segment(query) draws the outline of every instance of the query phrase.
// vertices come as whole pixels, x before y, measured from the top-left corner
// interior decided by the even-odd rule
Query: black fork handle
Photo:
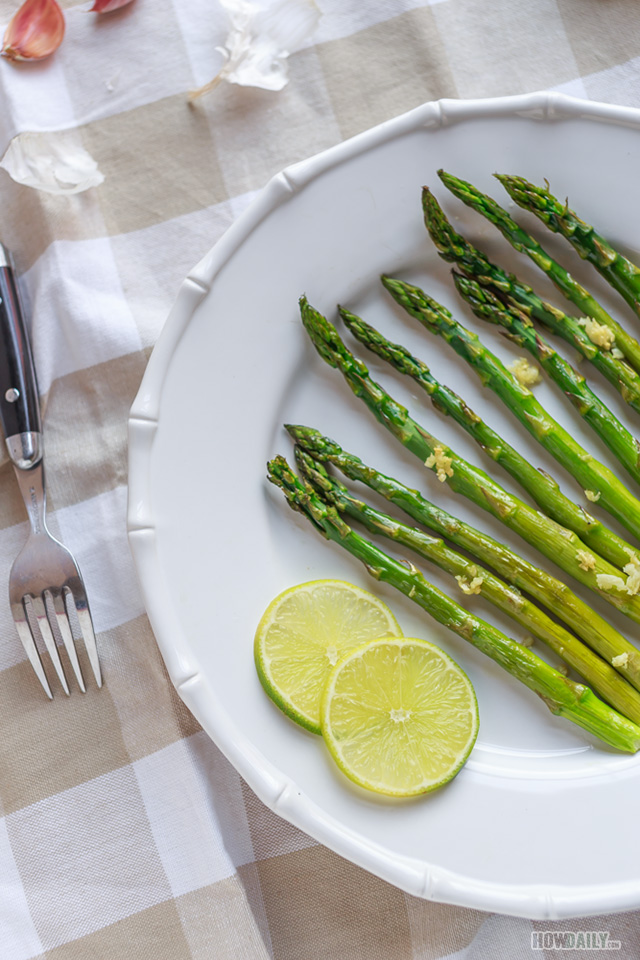
[[[42,456],[41,424],[37,382],[30,344],[24,323],[19,296],[9,254],[0,243],[0,420],[11,459],[19,469],[28,469],[38,463]]]

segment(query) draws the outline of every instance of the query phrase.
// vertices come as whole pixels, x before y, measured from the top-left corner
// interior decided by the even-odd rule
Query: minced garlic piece
[[[614,359],[620,360],[624,359],[624,354],[618,347],[614,346],[611,350],[611,354]]]
[[[524,357],[520,357],[508,365],[507,369],[511,372],[522,386],[528,388],[542,381],[542,377],[539,369],[536,365],[532,364]]]
[[[626,585],[624,580],[619,576],[608,574],[596,574],[596,580],[598,587],[606,591],[616,588],[615,589],[626,591]]]
[[[483,577],[474,577],[470,582],[463,576],[456,576],[456,579],[463,593],[467,595],[476,595],[481,593],[481,587],[484,581]]]
[[[601,493],[600,491],[585,490],[584,493],[588,500],[592,502],[596,502],[600,499]]]
[[[516,640],[519,644],[528,648],[532,647],[534,645],[535,641],[533,637],[528,635]]]
[[[582,550],[578,550],[576,554],[577,559],[579,562],[579,566],[582,570],[587,571],[594,569],[596,561],[594,556],[586,551]]]
[[[624,566],[623,570],[627,575],[626,589],[628,594],[631,596],[637,595],[640,591],[640,561],[635,555],[631,555],[630,562]]]
[[[578,321],[585,329],[585,331],[590,340],[596,345],[607,351],[611,350],[614,346],[615,342],[615,335],[613,330],[605,324],[601,324],[591,317],[583,317]]]
[[[451,466],[452,458],[446,455],[442,446],[436,446],[433,453],[425,460],[425,466],[431,468],[435,466],[437,477],[440,482],[444,482],[447,477],[452,477],[454,472]]]
[[[628,652],[625,652],[613,658],[611,662],[614,667],[619,667],[626,668],[628,664],[629,656]]]
[[[413,598],[415,594],[416,590],[416,589],[415,585],[411,587],[411,589],[408,594],[409,598]]]

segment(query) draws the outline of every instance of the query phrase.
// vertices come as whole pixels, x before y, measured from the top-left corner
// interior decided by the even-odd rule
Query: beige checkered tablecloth
[[[14,251],[28,308],[44,411],[52,530],[77,554],[90,594],[106,681],[103,691],[46,701],[27,664],[0,589],[0,960],[144,960],[320,960],[426,960],[453,955],[462,959],[532,957],[530,931],[572,924],[540,924],[416,900],[348,863],[276,817],[258,801],[188,713],[169,683],[145,615],[125,535],[127,415],[147,360],[182,279],[274,172],[414,106],[439,97],[483,97],[547,89],[640,107],[640,8],[634,0],[317,0],[324,16],[310,43],[290,57],[290,84],[279,93],[222,84],[191,107],[186,92],[215,74],[227,28],[226,14],[215,0],[140,0],[101,20],[66,0],[67,39],[54,58],[37,66],[0,62],[0,155],[18,132],[65,129],[92,153],[106,179],[100,187],[64,198],[18,185],[0,169],[0,238]],[[7,457],[0,461],[0,584],[26,535],[23,509]],[[583,925],[621,940],[620,958],[640,957],[639,913],[591,919]],[[17,3],[0,0],[0,22],[7,22]]]

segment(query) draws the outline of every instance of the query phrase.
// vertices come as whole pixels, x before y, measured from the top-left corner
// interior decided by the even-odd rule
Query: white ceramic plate
[[[548,95],[496,100],[431,103],[279,174],[185,281],[150,363],[131,413],[129,534],[150,618],[172,680],[188,707],[266,805],[334,850],[414,895],[476,908],[539,918],[583,915],[640,907],[640,833],[635,828],[640,787],[640,760],[602,747],[568,722],[551,717],[541,701],[487,659],[388,588],[376,585],[354,559],[320,538],[265,480],[265,462],[276,453],[292,453],[282,424],[288,420],[316,426],[371,463],[424,490],[427,495],[540,562],[541,558],[487,515],[452,494],[378,426],[342,380],[316,356],[298,320],[297,299],[303,293],[332,319],[339,301],[415,351],[536,464],[551,470],[575,499],[582,498],[573,481],[539,449],[448,347],[402,315],[377,282],[381,271],[415,281],[449,306],[505,358],[518,355],[496,330],[474,320],[453,291],[448,266],[437,257],[421,221],[420,187],[430,183],[464,233],[555,300],[563,300],[487,223],[449,196],[435,175],[442,166],[509,202],[491,174],[496,170],[552,181],[552,189],[633,255],[638,256],[640,113]],[[270,702],[259,685],[251,657],[254,630],[267,603],[284,587],[318,577],[343,577],[375,590],[393,607],[406,634],[432,638],[459,661],[476,685],[481,713],[480,737],[469,762],[453,783],[435,795],[409,803],[387,802],[354,787],[333,767],[321,740],[291,724]],[[489,463],[455,424],[446,421],[393,372],[371,358],[371,369],[430,429],[515,491],[511,479]],[[629,311],[562,241],[522,215],[550,248],[634,328]],[[574,434],[608,463],[606,451],[546,381],[537,395]],[[518,636],[518,632],[477,597],[466,599],[474,611]],[[629,417],[619,397],[597,376],[589,377],[623,419]],[[455,594],[451,580],[426,567],[430,579]],[[634,623],[613,617],[631,638],[639,632]]]

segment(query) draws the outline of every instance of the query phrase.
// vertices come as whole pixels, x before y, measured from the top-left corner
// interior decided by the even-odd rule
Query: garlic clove
[[[107,13],[120,8],[133,1],[131,0],[95,0],[94,5],[90,8],[89,12],[103,13]]]
[[[58,48],[64,37],[65,23],[62,11],[56,0],[25,0],[8,24],[4,36],[1,54],[9,59],[19,61],[34,61],[46,58]]]

